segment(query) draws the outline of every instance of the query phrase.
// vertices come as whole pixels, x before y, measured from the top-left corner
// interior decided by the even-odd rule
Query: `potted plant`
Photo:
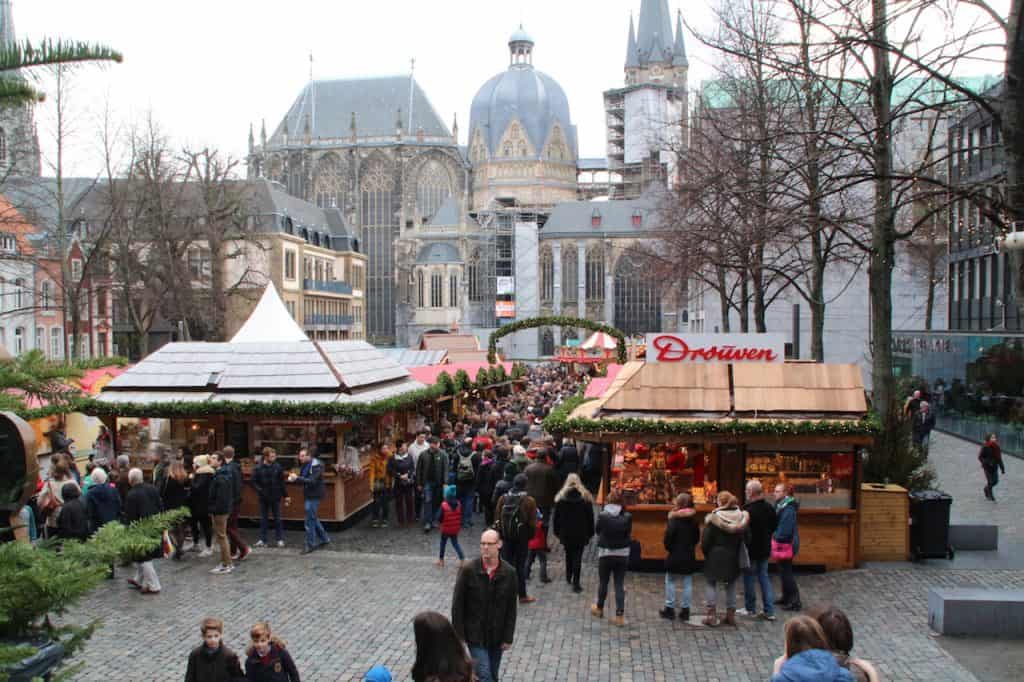
[[[54,670],[85,643],[99,625],[97,620],[81,626],[53,622],[106,580],[111,563],[148,558],[160,549],[163,531],[188,517],[188,509],[178,509],[141,520],[126,527],[116,522],[108,523],[86,542],[65,541],[61,547],[55,542],[47,541],[34,546],[26,542],[11,542],[0,544],[0,680],[19,682],[38,678],[49,679]]]

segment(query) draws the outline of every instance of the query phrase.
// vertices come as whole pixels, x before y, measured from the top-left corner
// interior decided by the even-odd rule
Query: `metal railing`
[[[312,314],[304,317],[303,325],[307,327],[313,326],[350,327],[354,325],[354,317],[351,315]]]
[[[303,288],[306,290],[348,295],[353,294],[353,287],[347,283],[339,281],[332,281],[308,279],[303,279]]]

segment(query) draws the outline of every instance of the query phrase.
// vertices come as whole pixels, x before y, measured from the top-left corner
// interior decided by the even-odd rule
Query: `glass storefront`
[[[895,332],[893,336],[895,368],[898,377],[921,377],[927,381],[929,388],[928,400],[935,410],[938,428],[977,441],[982,441],[987,433],[996,432],[1004,451],[1024,456],[1024,335],[938,332]]]

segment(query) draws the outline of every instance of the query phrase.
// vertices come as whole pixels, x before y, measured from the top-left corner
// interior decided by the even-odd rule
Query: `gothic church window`
[[[628,256],[622,256],[616,265],[614,272],[614,302],[615,306],[614,325],[629,335],[641,334],[660,331],[661,323],[661,299],[657,281],[645,273],[642,265]]]
[[[394,179],[385,163],[378,160],[369,163],[362,174],[360,186],[360,243],[368,260],[367,283],[365,299],[369,305],[366,316],[368,335],[371,339],[390,340],[394,333],[394,260],[393,245],[398,236],[398,226],[394,201]]]
[[[604,251],[601,245],[594,245],[587,250],[585,270],[586,296],[587,301],[603,301],[605,297],[605,262]]]
[[[543,328],[541,334],[541,356],[550,356],[554,355],[555,349],[554,334],[552,328]]]
[[[318,164],[314,190],[316,203],[319,208],[340,208],[343,204],[345,185],[344,175],[339,160],[332,154],[324,157]]]
[[[554,282],[554,273],[552,252],[550,246],[545,245],[540,252],[539,264],[540,274],[540,298],[541,302],[550,304],[553,300]]]
[[[480,250],[475,250],[467,261],[467,267],[466,274],[468,278],[468,293],[470,302],[479,302],[483,300],[484,290],[484,283],[483,279],[484,273],[481,261]]]
[[[425,307],[425,276],[423,270],[417,270],[416,275],[417,307],[421,308]]]
[[[451,194],[451,180],[448,172],[442,164],[435,160],[430,160],[422,167],[417,185],[417,212],[423,220],[428,220],[433,217],[442,204]]]
[[[459,306],[458,299],[459,301],[458,288],[458,275],[454,273],[449,275],[449,297],[448,306],[454,308]]]
[[[431,300],[430,304],[432,308],[439,308],[443,307],[443,275],[439,272],[436,271],[431,274]]]
[[[578,299],[578,257],[575,245],[570,243],[567,248],[563,248],[562,257],[562,294],[563,302],[568,303],[576,303]]]

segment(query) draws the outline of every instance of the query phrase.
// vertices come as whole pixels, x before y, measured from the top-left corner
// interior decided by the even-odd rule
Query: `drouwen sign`
[[[785,343],[783,335],[771,333],[757,334],[677,334],[658,333],[646,335],[646,361],[656,363],[692,363],[727,362],[783,363],[785,359]]]

